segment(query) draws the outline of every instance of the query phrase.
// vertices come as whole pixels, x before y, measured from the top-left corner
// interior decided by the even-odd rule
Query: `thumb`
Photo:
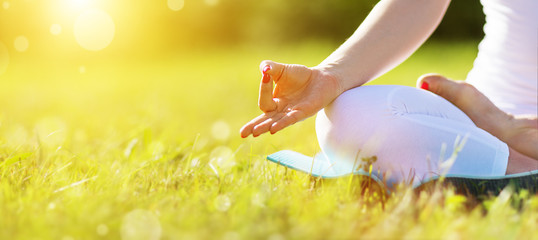
[[[269,60],[265,60],[260,63],[260,64],[259,68],[261,73],[264,74],[264,73],[269,75],[272,77],[273,81],[277,82],[280,78],[286,67],[286,64],[279,63]]]

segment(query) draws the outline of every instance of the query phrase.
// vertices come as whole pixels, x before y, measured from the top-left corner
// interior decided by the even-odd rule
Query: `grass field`
[[[314,66],[334,49],[334,44],[306,43],[284,47],[273,46],[263,50],[252,47],[219,48],[171,53],[166,57],[142,59],[113,58],[77,62],[40,59],[26,59],[21,55],[13,55],[8,70],[0,79],[0,239],[335,239],[361,238],[374,239],[408,238],[413,239],[538,239],[538,196],[524,192],[514,193],[507,188],[497,197],[485,196],[478,202],[447,189],[416,194],[404,188],[385,199],[372,189],[360,189],[353,179],[346,178],[324,183],[266,161],[265,155],[288,148],[311,156],[318,151],[312,118],[274,135],[242,140],[237,132],[241,125],[259,113],[256,104],[259,79],[258,64],[264,59]],[[455,79],[464,79],[476,53],[476,43],[429,43],[404,64],[370,84],[400,84],[413,86],[417,77],[426,72],[439,72]]]

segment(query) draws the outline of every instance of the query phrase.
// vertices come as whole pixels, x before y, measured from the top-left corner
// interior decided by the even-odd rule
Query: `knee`
[[[338,156],[338,158],[345,159],[352,161],[356,158],[357,152],[361,149],[361,154],[370,155],[376,155],[378,147],[383,145],[379,142],[386,138],[383,134],[391,129],[387,123],[393,119],[393,115],[385,113],[390,109],[387,103],[387,94],[394,90],[395,86],[367,86],[350,90],[341,95],[334,101],[324,109],[318,112],[316,119],[316,134],[322,151],[328,156]]]

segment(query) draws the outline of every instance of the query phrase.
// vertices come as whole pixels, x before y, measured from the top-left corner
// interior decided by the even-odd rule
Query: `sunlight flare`
[[[51,34],[55,35],[59,35],[62,31],[62,27],[58,24],[52,24],[50,28],[50,30]]]
[[[212,150],[209,156],[210,160],[210,163],[219,168],[220,170],[227,171],[229,170],[236,165],[236,163],[234,157],[234,153],[229,147],[223,146],[218,146]]]
[[[220,0],[204,0],[205,4],[212,7],[218,5],[219,1]]]
[[[68,0],[72,8],[79,9],[83,9],[88,8],[91,4],[91,0]]]
[[[212,135],[215,139],[223,141],[228,139],[230,135],[231,131],[229,124],[227,122],[220,120],[213,123],[211,130]]]
[[[98,226],[96,230],[98,235],[100,236],[104,236],[108,234],[109,230],[108,226],[105,224],[102,224],[98,225]]]
[[[36,135],[39,139],[41,145],[53,148],[60,146],[66,141],[67,135],[66,128],[67,130],[67,125],[63,120],[58,117],[46,117],[39,120],[35,125],[34,130]]]
[[[82,47],[87,50],[92,51],[99,51],[107,47],[112,41],[114,37],[115,33],[115,25],[113,20],[108,13],[98,9],[91,9],[82,13],[77,19],[74,26],[74,33],[77,43]]]
[[[216,197],[214,203],[215,208],[219,211],[224,212],[228,211],[228,210],[231,206],[231,202],[230,198],[226,195],[220,195]]]
[[[161,238],[162,232],[162,228],[160,222],[158,218],[155,214],[150,211],[141,209],[135,209],[124,216],[121,227],[121,239],[126,240],[144,239],[151,240],[156,240]]]
[[[21,35],[21,36],[16,37],[14,41],[14,46],[17,51],[21,52],[25,52],[29,47],[29,43],[28,39],[24,36]]]
[[[167,4],[170,9],[174,11],[180,11],[184,6],[184,0],[167,0]]]

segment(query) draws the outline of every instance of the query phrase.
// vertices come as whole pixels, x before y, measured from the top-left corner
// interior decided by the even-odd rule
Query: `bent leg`
[[[470,84],[463,82],[453,81],[437,74],[427,74],[420,77],[417,82],[417,86],[422,86],[424,82],[429,88],[428,90],[446,99],[455,105],[471,118],[476,125],[497,137],[508,144],[509,146],[517,151],[537,160],[536,164],[538,164],[538,124],[538,117],[529,115],[525,116],[521,115],[514,116],[503,111],[497,107],[483,94]]]
[[[362,160],[373,165],[373,173],[386,180],[388,184],[406,181],[418,181],[439,174],[455,174],[481,176],[496,176],[505,174],[508,158],[508,149],[507,145],[475,125],[463,112],[441,97],[425,91],[403,86],[364,86],[347,91],[319,113],[316,122],[316,130],[321,148],[329,159],[346,163],[351,167],[361,166]],[[453,152],[459,150],[454,162],[448,161]]]
[[[437,74],[427,74],[420,77],[417,82],[417,86],[422,86],[424,82],[429,86],[428,90],[435,93],[451,102],[469,116],[477,126],[487,131],[509,145],[511,153],[507,171],[508,174],[530,171],[538,169],[538,118],[535,116],[513,116],[496,107],[490,100],[473,86],[464,82],[453,81]]]

